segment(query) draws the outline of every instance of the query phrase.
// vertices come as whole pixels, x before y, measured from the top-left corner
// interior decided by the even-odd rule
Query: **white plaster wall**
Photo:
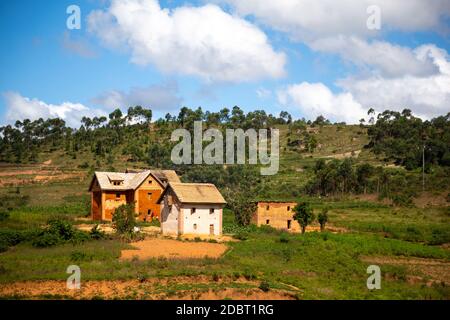
[[[184,226],[183,234],[193,234],[210,235],[210,225],[213,224],[214,226],[214,235],[222,235],[222,207],[219,205],[183,205],[181,209],[183,212],[184,217],[183,222]],[[191,208],[196,207],[196,212],[191,214]],[[210,213],[210,208],[215,208],[214,213]],[[197,228],[194,230],[194,224],[197,224]]]
[[[178,235],[179,232],[178,227],[178,215],[179,213],[177,205],[175,203],[171,206],[168,206],[167,199],[167,197],[165,197],[161,210],[161,230],[163,234],[174,234]]]

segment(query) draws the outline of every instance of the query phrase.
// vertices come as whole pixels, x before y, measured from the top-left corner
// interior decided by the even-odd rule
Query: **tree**
[[[228,205],[235,215],[236,222],[243,226],[249,225],[254,214],[256,210],[256,203],[251,200],[250,198],[245,196],[244,193],[240,193],[239,195],[237,194],[228,201]]]
[[[134,208],[134,204],[130,203],[131,204],[124,204],[116,208],[112,216],[113,227],[118,234],[132,234],[136,225],[135,213]]]
[[[313,211],[309,204],[305,202],[296,205],[293,209],[295,213],[293,217],[300,225],[302,234],[304,234],[307,226],[313,222],[315,218]]]
[[[318,221],[320,225],[320,229],[322,233],[325,229],[325,226],[328,221],[328,210],[329,209],[325,208],[318,214]]]

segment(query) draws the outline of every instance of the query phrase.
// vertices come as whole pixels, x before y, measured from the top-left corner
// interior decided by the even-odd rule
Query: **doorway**
[[[214,224],[210,224],[210,235],[214,235]]]

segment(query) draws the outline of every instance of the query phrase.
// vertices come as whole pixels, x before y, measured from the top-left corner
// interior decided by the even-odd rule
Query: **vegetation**
[[[318,221],[320,225],[320,228],[322,232],[325,230],[325,226],[328,221],[328,209],[324,207],[318,215]]]
[[[448,273],[450,233],[448,203],[418,204],[422,191],[422,146],[425,141],[425,187],[427,198],[448,198],[450,169],[446,154],[449,149],[448,130],[449,115],[423,122],[405,112],[399,114],[387,111],[359,126],[332,123],[323,117],[312,120],[294,120],[286,111],[275,117],[262,111],[245,113],[238,107],[213,112],[184,108],[176,115],[168,115],[151,123],[152,114],[148,108],[132,108],[125,114],[116,110],[107,117],[84,118],[79,128],[69,128],[59,119],[24,121],[0,128],[0,161],[15,169],[37,168],[31,164],[52,159],[54,167],[63,173],[82,172],[81,179],[47,182],[44,187],[32,178],[27,184],[16,180],[27,178],[21,174],[1,176],[0,203],[0,283],[28,280],[67,280],[66,267],[74,262],[82,268],[84,280],[121,280],[137,279],[142,286],[151,278],[180,277],[192,280],[188,283],[166,282],[154,289],[169,296],[188,289],[198,292],[236,287],[266,291],[285,290],[302,299],[448,299],[450,292],[445,277]],[[210,182],[217,185],[228,203],[223,215],[223,232],[240,240],[227,242],[230,249],[221,259],[156,259],[124,261],[119,259],[122,250],[132,248],[123,239],[130,240],[140,236],[135,231],[134,210],[130,207],[123,207],[115,213],[114,223],[119,236],[106,236],[94,222],[90,232],[79,232],[75,225],[89,222],[80,219],[89,214],[89,197],[86,191],[93,170],[122,170],[128,167],[175,168],[184,182]],[[204,127],[229,128],[280,128],[280,170],[276,176],[261,177],[257,167],[248,165],[173,165],[170,160],[170,133],[177,128],[192,130],[195,120],[204,120]],[[304,232],[307,225],[320,226],[323,232],[306,232],[302,235],[285,232],[266,226],[257,227],[250,222],[255,200],[290,200],[301,204],[295,213]],[[382,290],[369,291],[365,286],[370,259],[378,259],[383,275]],[[426,266],[412,265],[410,261],[419,258],[447,267],[431,274]],[[212,280],[207,283],[198,280],[197,276]],[[338,229],[339,233],[326,232],[325,224],[328,230]],[[152,291],[138,297],[148,298]],[[137,298],[131,292],[129,298]]]
[[[294,214],[293,218],[300,224],[302,234],[304,234],[307,226],[313,222],[315,218],[315,216],[312,209],[308,203],[303,202],[298,204],[293,208]]]

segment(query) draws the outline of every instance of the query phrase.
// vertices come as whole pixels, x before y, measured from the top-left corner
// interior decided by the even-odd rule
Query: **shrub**
[[[33,240],[32,245],[36,247],[40,247],[40,248],[53,246],[56,245],[61,242],[61,240],[58,236],[57,234],[47,232],[43,232],[43,233]]]
[[[259,286],[259,290],[260,289],[264,292],[268,292],[270,290],[270,286],[268,282],[266,281],[262,281]]]
[[[241,231],[237,233],[238,234],[233,235],[234,238],[240,240],[247,240],[248,238],[248,233],[246,232]]]
[[[34,238],[32,245],[36,247],[47,247],[68,242],[77,243],[83,242],[88,240],[91,238],[87,233],[74,229],[70,222],[64,219],[57,218],[53,218],[48,221],[46,228],[39,233],[37,237]]]
[[[18,244],[21,242],[31,240],[36,236],[37,232],[36,230],[27,230],[21,231],[17,230],[3,229],[4,230],[0,230],[0,252],[5,251],[10,247]]]
[[[0,221],[3,221],[9,218],[9,214],[8,210],[2,209],[0,209]]]
[[[287,234],[286,233],[282,233],[280,236],[279,241],[282,243],[287,243],[289,242],[289,238]]]
[[[107,237],[106,236],[105,232],[101,231],[98,224],[94,225],[96,226],[93,226],[89,233],[90,237],[95,240],[103,239]]]
[[[134,233],[134,227],[136,226],[136,222],[134,208],[134,204],[125,204],[118,207],[114,212],[112,216],[113,227],[118,234],[130,234]]]
[[[328,209],[324,208],[319,214],[318,217],[318,221],[320,225],[320,230],[323,232],[325,230],[325,226],[328,221],[328,213],[327,215]]]

